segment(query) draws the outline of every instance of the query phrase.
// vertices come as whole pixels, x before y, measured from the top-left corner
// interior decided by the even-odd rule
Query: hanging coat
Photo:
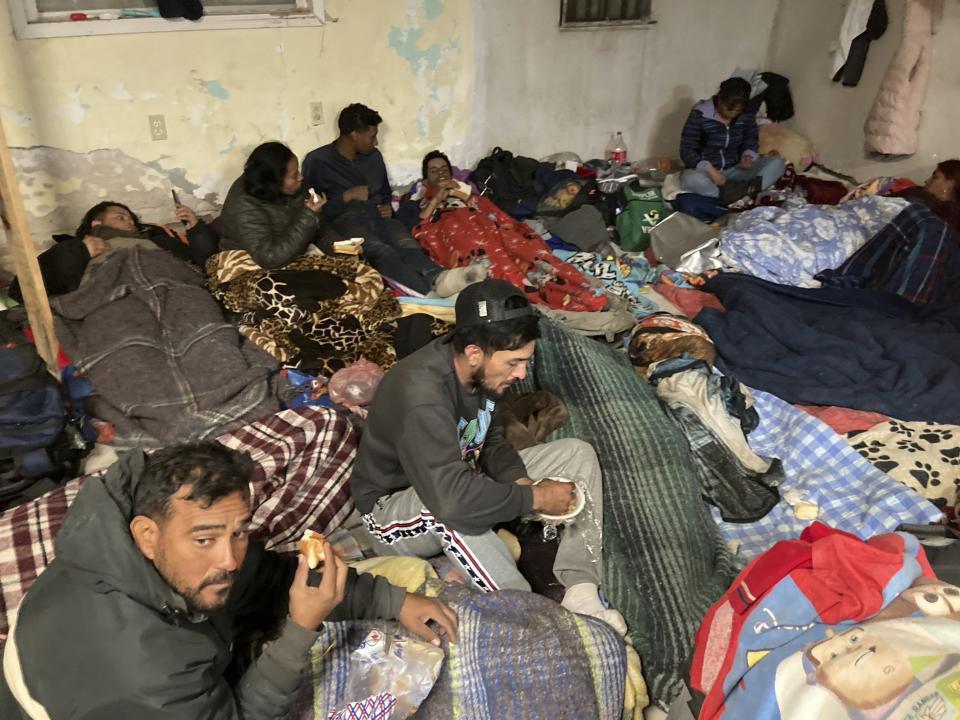
[[[918,151],[920,114],[928,83],[932,56],[932,38],[938,27],[943,11],[943,0],[906,0],[902,41],[888,68],[864,127],[866,151],[889,155],[911,155]]]

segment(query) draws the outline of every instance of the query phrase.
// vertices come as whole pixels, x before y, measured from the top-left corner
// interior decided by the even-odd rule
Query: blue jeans
[[[437,277],[443,269],[434,263],[399,221],[393,218],[385,219],[379,216],[374,208],[360,207],[349,209],[337,217],[332,224],[335,230],[345,238],[364,237],[363,257],[378,272],[418,292],[425,294],[431,291]]]
[[[763,156],[755,159],[750,168],[742,168],[738,164],[722,171],[727,180],[738,181],[748,181],[759,175],[762,179],[762,189],[766,189],[774,184],[783,174],[785,170],[785,162],[781,156]],[[690,169],[682,172],[680,184],[682,191],[715,198],[719,196],[719,189],[706,171]]]

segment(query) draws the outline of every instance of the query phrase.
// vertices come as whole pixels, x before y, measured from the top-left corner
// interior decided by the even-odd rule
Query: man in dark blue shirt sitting
[[[432,291],[441,296],[452,296],[468,285],[486,277],[486,267],[475,266],[445,270],[433,262],[393,215],[390,186],[383,157],[377,147],[378,126],[383,122],[378,112],[355,102],[343,109],[338,118],[339,136],[334,142],[309,152],[302,163],[306,185],[328,197],[322,212],[343,237],[364,237],[363,253],[370,264],[384,275],[418,292],[426,294]]]

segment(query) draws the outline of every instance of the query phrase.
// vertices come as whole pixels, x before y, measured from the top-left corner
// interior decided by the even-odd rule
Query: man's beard
[[[164,570],[162,556],[158,556],[155,566],[157,571],[166,583],[171,587],[184,599],[188,612],[192,614],[208,613],[221,608],[225,605],[230,592],[238,572],[223,571],[210,578],[205,579],[198,587],[194,588],[183,586],[179,581]],[[222,583],[232,583],[217,593],[216,599],[212,602],[201,600],[201,593],[206,587]]]
[[[501,400],[509,390],[509,386],[502,391],[491,388],[486,384],[485,371],[482,365],[472,371],[469,380],[471,392],[476,393],[482,393],[486,396],[495,401]]]

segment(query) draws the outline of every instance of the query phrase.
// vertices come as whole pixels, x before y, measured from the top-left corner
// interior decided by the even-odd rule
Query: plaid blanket
[[[223,445],[248,452],[256,466],[252,483],[253,535],[266,543],[268,548],[277,551],[293,551],[300,536],[309,528],[328,534],[341,524],[353,508],[348,485],[348,477],[356,452],[358,434],[345,417],[327,408],[307,406],[281,412],[217,438]],[[0,641],[5,639],[8,628],[7,615],[18,607],[23,597],[38,575],[53,559],[55,538],[84,478],[77,478],[38,499],[0,514]]]
[[[271,377],[275,377],[276,361],[242,338],[235,327],[224,321],[221,309],[204,287],[204,279],[195,270],[169,253],[137,247],[112,253],[89,271],[78,290],[52,299],[57,336],[72,364],[92,383],[95,392],[85,401],[89,414],[112,423],[115,431],[113,442],[117,447],[159,447],[210,438],[281,409]]]
[[[453,606],[459,617],[458,643],[445,645],[446,658],[435,686],[415,716],[421,720],[620,720],[626,668],[623,642],[610,627],[594,619],[564,612],[557,603],[538,595],[513,591],[486,594],[473,592],[460,585],[448,585],[439,598]],[[328,712],[344,707],[351,653],[375,624],[367,622],[326,623],[313,651],[312,677],[313,695],[298,714],[301,720],[326,720]]]
[[[942,515],[936,507],[913,490],[898,482],[863,458],[844,438],[819,419],[768,393],[751,390],[761,423],[747,438],[751,448],[761,456],[781,458],[786,478],[779,488],[782,499],[764,518],[752,523],[723,523],[716,509],[711,510],[725,537],[739,544],[739,555],[748,560],[767,550],[777,541],[795,539],[814,518],[832,527],[850,532],[864,539],[893,530],[902,523],[924,524],[936,521]],[[813,517],[804,514],[804,507],[812,513]]]
[[[571,419],[556,435],[576,436],[592,444],[600,459],[604,482],[604,588],[613,605],[623,613],[630,629],[630,636],[643,661],[648,690],[653,701],[668,701],[680,692],[695,632],[707,608],[726,590],[735,573],[734,563],[704,504],[686,439],[663,412],[651,387],[635,372],[626,357],[591,339],[576,335],[556,323],[543,320],[543,331],[526,388],[548,390],[562,399],[570,411]]]
[[[824,271],[815,277],[826,286],[848,288],[870,288],[895,293],[917,304],[939,304],[953,302],[960,298],[960,244],[948,225],[923,204],[911,203],[868,242],[836,269]]]

